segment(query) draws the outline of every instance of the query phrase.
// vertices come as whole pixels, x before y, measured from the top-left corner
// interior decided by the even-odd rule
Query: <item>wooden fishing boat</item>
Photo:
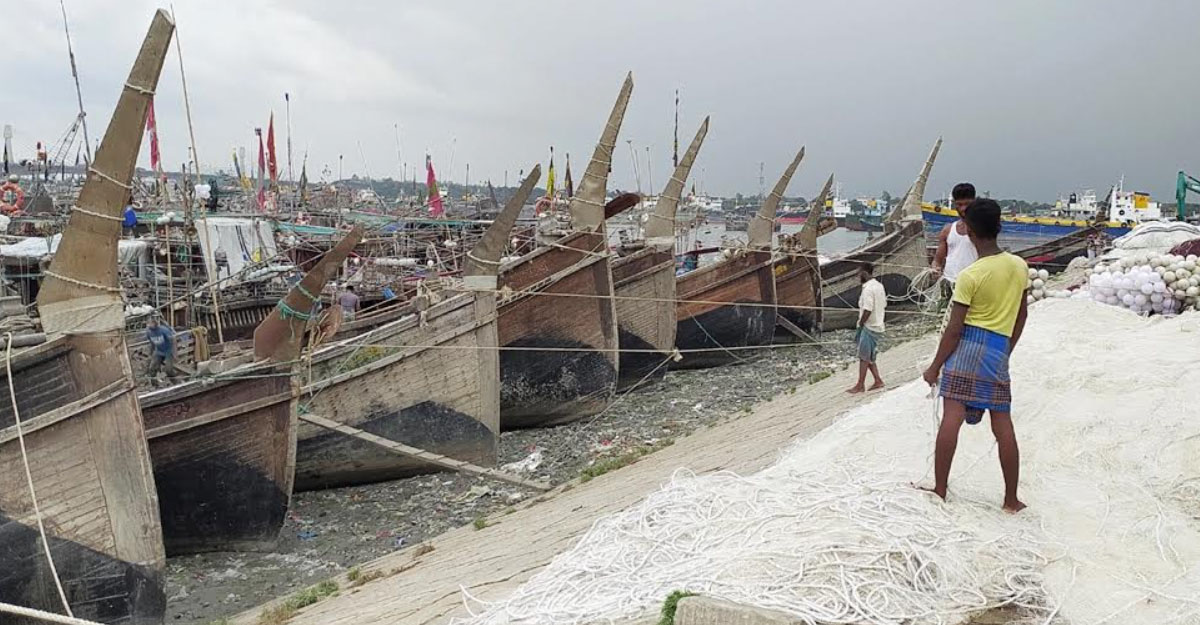
[[[124,312],[117,281],[117,242],[121,233],[121,215],[134,169],[150,95],[154,92],[175,24],[160,10],[155,16],[123,90],[61,242],[38,295],[39,311],[48,342],[4,356],[0,391],[0,447],[0,602],[64,615],[66,603],[75,617],[97,622],[144,625],[161,624],[165,609],[162,538],[151,464],[123,332]],[[43,621],[6,614],[0,605],[0,622],[25,624]]]
[[[290,503],[295,466],[298,386],[293,382],[293,366],[299,354],[307,317],[314,304],[305,294],[318,294],[359,240],[363,230],[357,229],[324,256],[259,326],[254,355],[262,360],[239,365],[236,358],[224,362],[225,372],[142,394],[139,398],[145,421],[158,493],[165,548],[168,556],[208,551],[265,550],[274,546]]]
[[[874,267],[874,276],[884,287],[890,301],[888,310],[912,308],[917,304],[910,292],[914,281],[930,266],[925,250],[924,227],[921,215],[921,204],[928,177],[941,145],[940,137],[935,144],[917,179],[907,193],[904,200],[887,219],[884,235],[821,267],[823,310],[822,328],[826,330],[854,328],[857,321],[857,311],[861,284],[856,272],[863,262],[871,263]]]
[[[626,78],[595,151],[569,207],[575,231],[501,268],[500,285],[513,293],[500,301],[498,330],[501,349],[501,427],[505,429],[557,425],[600,412],[614,396],[617,380],[619,343],[604,212],[605,188],[616,139],[632,89],[632,75]]]
[[[1019,250],[1013,253],[1024,258],[1030,267],[1040,269],[1044,268],[1052,273],[1056,273],[1065,269],[1072,260],[1087,255],[1088,244],[1091,239],[1105,231],[1104,225],[1099,224],[1094,224],[1048,242]]]
[[[657,202],[645,229],[645,238],[637,248],[611,261],[611,269],[615,294],[620,348],[618,390],[661,379],[666,374],[666,363],[673,353],[677,331],[675,298],[676,291],[674,245],[675,215],[685,182],[708,130],[709,121],[706,117]]]
[[[499,358],[497,353],[496,272],[513,223],[541,174],[537,165],[470,253],[461,287],[442,296],[426,293],[405,304],[403,317],[365,333],[315,350],[301,372],[304,381],[299,408],[301,416],[310,414],[425,451],[484,466],[495,464],[499,427]],[[415,455],[398,455],[371,443],[307,423],[301,423],[298,435],[295,489],[304,490],[381,481],[430,472],[439,468]]]
[[[762,205],[749,226],[747,247],[733,252],[730,256],[680,276],[676,286],[678,301],[676,309],[677,329],[676,346],[683,354],[682,359],[671,364],[672,368],[703,368],[741,362],[750,354],[743,348],[769,344],[773,338],[776,321],[776,296],[772,244],[774,219],[779,202],[804,155],[805,148],[801,148]]]
[[[773,269],[775,277],[776,298],[778,310],[776,338],[790,340],[819,331],[822,317],[821,276],[817,252],[817,237],[836,228],[836,222],[831,219],[823,221],[824,206],[831,189],[833,178],[831,174],[820,193],[810,204],[810,210],[800,231],[793,235],[781,237]]]

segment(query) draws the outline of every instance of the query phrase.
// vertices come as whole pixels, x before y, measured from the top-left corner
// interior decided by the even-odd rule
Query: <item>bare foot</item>
[[[1003,505],[1003,510],[1011,514],[1017,513],[1028,507],[1024,503],[1018,500],[1014,500],[1010,502],[1006,501]]]
[[[877,390],[885,388],[885,383],[881,380],[874,383],[868,390]]]
[[[916,488],[920,490],[932,493],[940,497],[944,502],[946,498],[946,489],[944,488],[939,489],[935,486],[936,487],[931,487],[921,486],[914,483],[912,485]]]
[[[847,392],[845,393],[852,394],[864,393],[864,387],[861,385],[857,385],[845,391]]]

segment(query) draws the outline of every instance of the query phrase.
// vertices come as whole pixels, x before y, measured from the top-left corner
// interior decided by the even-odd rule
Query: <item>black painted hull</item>
[[[643,388],[662,380],[669,367],[663,362],[670,354],[656,351],[652,352],[643,350],[656,350],[655,346],[623,326],[618,325],[619,343],[622,350],[640,350],[635,352],[621,351],[619,360],[617,391],[626,390],[634,387]]]
[[[53,527],[48,527],[51,553],[66,595],[75,617],[98,622],[125,625],[161,625],[166,602],[161,575],[149,567],[122,561],[74,542],[53,537]],[[37,528],[20,523],[0,513],[0,601],[60,614],[64,611],[49,567]],[[6,615],[0,615],[0,623],[7,625],[44,625],[45,621]]]
[[[747,306],[727,305],[705,312],[698,316],[679,321],[677,327],[676,346],[683,354],[683,359],[670,365],[674,369],[692,369],[713,367],[739,363],[753,355],[753,350],[736,349],[770,344],[774,334],[776,308],[755,302],[747,302]],[[719,348],[734,348],[726,352]],[[712,350],[693,352],[687,350]]]
[[[425,401],[393,413],[380,407],[366,421],[355,424],[357,428],[390,440],[471,463],[489,466],[495,462],[497,439],[489,428],[475,418],[431,401]],[[348,437],[342,433],[324,431],[300,440],[297,449],[296,490],[308,490],[385,481],[429,473],[432,465],[415,459],[409,461],[376,445]]]
[[[245,464],[232,454],[222,453],[191,461],[181,461],[153,467],[158,490],[165,549],[169,555],[214,551],[266,550],[276,541],[289,507],[290,493],[284,492],[276,482],[256,468]]]
[[[617,372],[607,355],[579,342],[551,337],[527,337],[504,346],[521,348],[500,351],[500,378],[501,428],[506,430],[562,424],[601,410],[614,391],[617,383]]]

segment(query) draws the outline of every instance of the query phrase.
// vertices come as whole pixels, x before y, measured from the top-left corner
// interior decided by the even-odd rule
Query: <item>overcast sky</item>
[[[769,187],[796,149],[806,144],[808,154],[788,193],[811,196],[831,171],[849,195],[904,191],[938,135],[946,139],[927,194],[942,197],[956,181],[970,180],[994,196],[1048,201],[1082,187],[1103,191],[1123,173],[1128,185],[1171,201],[1178,169],[1200,174],[1200,4],[1192,0],[1007,0],[1003,2],[884,0],[709,2],[676,0],[579,2],[290,0],[177,0],[175,7],[185,60],[200,160],[205,168],[231,169],[231,149],[241,145],[256,154],[253,132],[275,110],[281,163],[285,163],[284,91],[292,96],[291,121],[296,177],[306,150],[312,179],[327,165],[335,175],[341,153],[346,174],[400,177],[394,126],[398,125],[404,162],[421,165],[428,149],[441,176],[462,182],[469,162],[472,181],[516,182],[516,171],[546,160],[553,144],[558,168],[569,151],[577,180],[627,70],[636,81],[609,188],[635,188],[629,139],[639,155],[643,187],[664,185],[670,165],[674,89],[681,90],[681,151],[706,113],[713,122],[692,177],[711,194],[757,193],[760,161]],[[35,140],[55,142],[77,113],[59,5],[43,0],[4,13],[5,88],[0,89],[0,122],[14,125],[17,156],[30,157]],[[65,0],[92,138],[100,136],[151,18],[154,1]],[[159,84],[156,106],[163,153],[172,170],[186,159],[186,131],[178,59],[173,48]]]

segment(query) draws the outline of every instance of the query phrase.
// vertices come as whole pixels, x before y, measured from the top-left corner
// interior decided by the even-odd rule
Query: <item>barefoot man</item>
[[[924,380],[932,386],[940,381],[939,394],[944,400],[943,418],[936,439],[933,492],[944,499],[961,423],[978,424],[985,411],[989,412],[992,431],[996,439],[1005,487],[1004,510],[1015,513],[1026,506],[1018,498],[1019,452],[1010,413],[1009,358],[1023,331],[1027,314],[1026,294],[1028,269],[1024,260],[999,248],[997,238],[1001,228],[1001,208],[994,200],[980,199],[971,203],[964,215],[969,237],[980,257],[959,274],[955,284],[951,315],[932,364],[924,373]]]
[[[873,278],[873,266],[864,262],[859,268],[858,275],[862,285],[859,302],[859,316],[856,333],[857,352],[859,360],[859,377],[856,385],[846,392],[853,394],[863,392],[868,371],[872,374],[874,382],[870,390],[884,388],[884,383],[880,376],[875,362],[878,350],[878,340],[885,330],[884,320],[887,301],[886,291],[882,284]]]

